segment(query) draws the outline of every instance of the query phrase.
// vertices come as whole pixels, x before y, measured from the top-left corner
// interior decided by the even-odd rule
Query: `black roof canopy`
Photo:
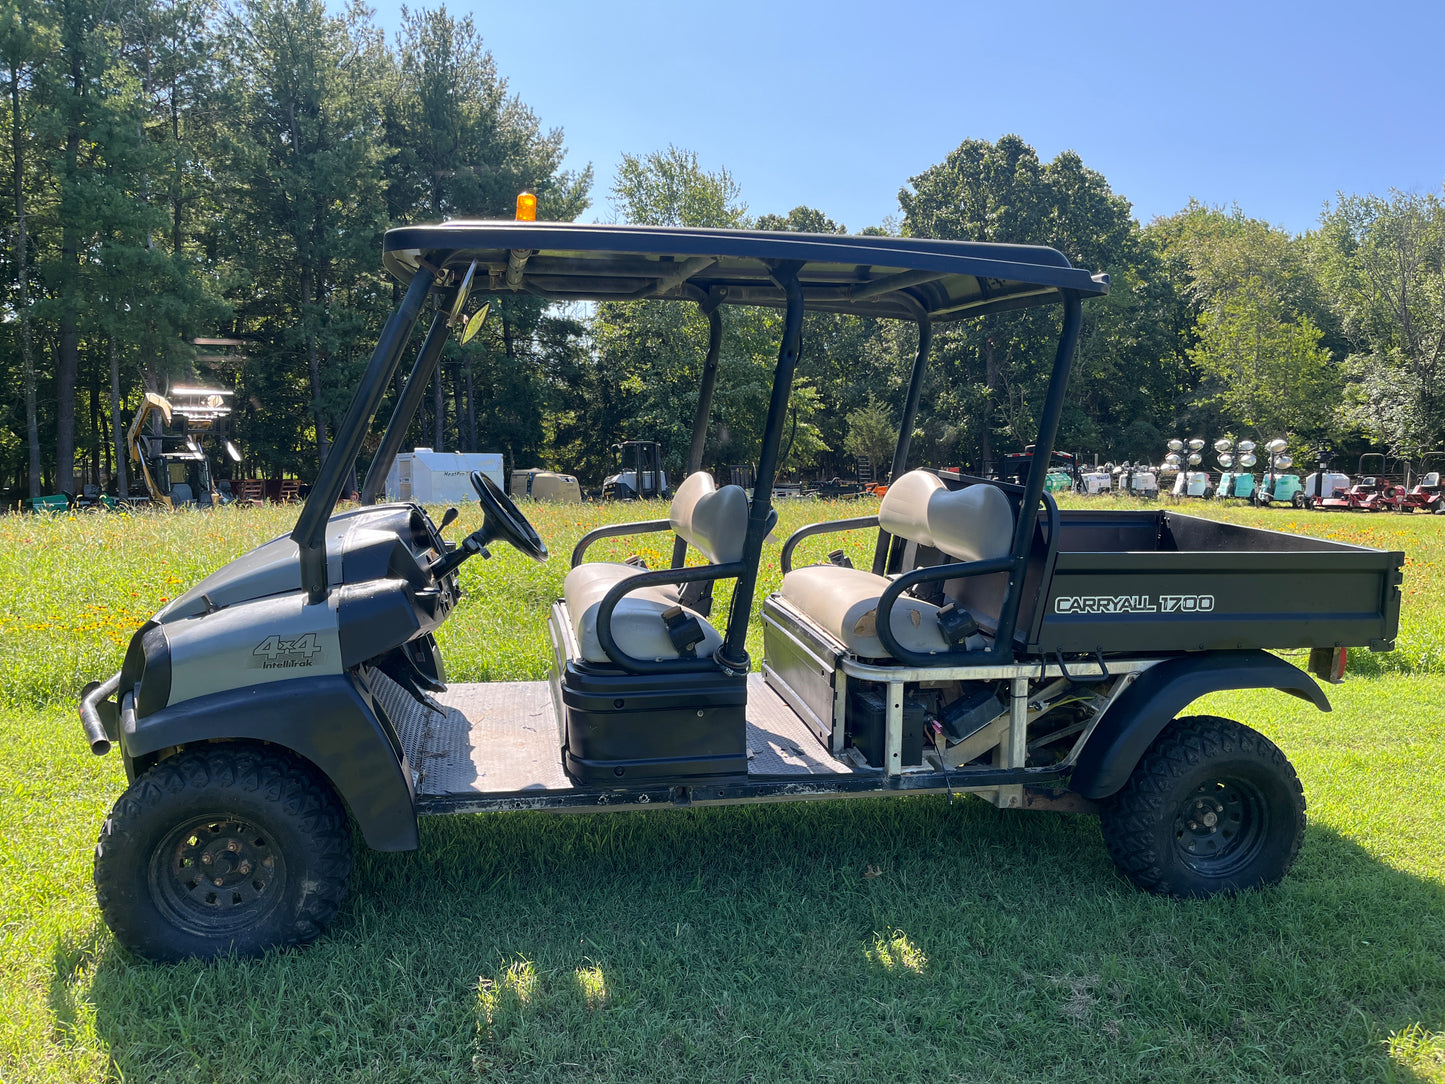
[[[479,264],[472,286],[473,294],[525,293],[557,301],[661,298],[696,301],[710,308],[724,303],[785,307],[785,294],[771,273],[782,264],[795,266],[808,310],[915,320],[927,316],[939,322],[1062,300],[1061,290],[1088,296],[1108,293],[1108,276],[1072,267],[1062,254],[1048,247],[906,238],[599,224],[461,220],[389,229],[384,240],[384,262],[391,273],[406,283],[425,262],[460,276],[473,260]]]

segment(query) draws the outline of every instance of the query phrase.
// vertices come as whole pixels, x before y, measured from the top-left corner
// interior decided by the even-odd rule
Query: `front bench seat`
[[[949,490],[936,475],[917,469],[891,484],[879,508],[879,527],[886,532],[938,549],[959,561],[976,561],[1009,555],[1013,541],[1014,509],[1006,495],[993,485],[975,484],[960,490]],[[876,634],[878,600],[891,581],[865,570],[826,565],[795,568],[783,577],[781,596],[859,658],[882,659],[892,658]],[[898,643],[906,649],[926,653],[944,653],[951,649],[937,626],[938,606],[905,594],[898,597],[891,614],[891,630]]]
[[[748,501],[745,491],[735,484],[719,488],[710,474],[700,471],[688,476],[677,490],[669,509],[669,521],[673,532],[715,565],[740,561],[747,529]],[[636,658],[651,660],[679,659],[662,616],[665,611],[679,604],[678,585],[645,587],[624,597],[613,610],[612,635],[619,649]],[[627,564],[589,561],[570,570],[564,581],[564,601],[583,660],[595,663],[610,663],[597,635],[597,616],[601,601],[616,584],[639,574],[642,570]],[[696,618],[705,638],[693,648],[697,658],[708,658],[722,645],[722,637],[702,615],[684,606],[684,615]]]

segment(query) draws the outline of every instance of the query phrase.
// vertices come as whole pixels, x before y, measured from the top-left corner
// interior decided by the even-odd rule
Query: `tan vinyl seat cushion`
[[[784,577],[781,592],[784,599],[843,644],[855,655],[866,658],[891,658],[877,635],[876,623],[879,598],[891,581],[864,570],[825,565],[816,565],[792,570]],[[937,626],[937,606],[903,594],[893,606],[891,628],[896,641],[905,648],[921,652],[942,652],[949,649]]]
[[[663,585],[642,588],[624,597],[612,612],[612,633],[617,646],[629,655],[646,660],[674,659],[679,658],[662,617],[663,612],[677,605],[675,587]],[[638,574],[639,570],[627,565],[608,563],[592,563],[578,566],[569,572],[564,582],[564,597],[582,657],[589,662],[606,663],[611,661],[602,649],[597,633],[597,615],[603,598],[613,586]],[[697,618],[706,638],[694,648],[697,658],[709,658],[722,643],[722,636],[700,615],[686,607],[683,612]]]
[[[950,491],[938,477],[924,471],[911,471],[890,486],[879,509],[879,525],[885,531],[940,550],[957,560],[976,562],[1009,554],[1014,526],[1013,505],[1000,489],[980,483]],[[790,570],[783,578],[781,593],[784,599],[861,658],[890,658],[876,632],[878,600],[891,581],[867,571],[824,564]],[[938,607],[904,594],[894,604],[890,623],[895,640],[907,650],[936,654],[950,649],[937,627]]]
[[[698,471],[684,479],[671,502],[669,518],[673,531],[712,563],[729,563],[740,560],[747,527],[748,499],[741,487],[731,485],[718,489],[710,473]],[[661,615],[679,601],[677,585],[661,585],[642,589],[623,598],[614,610],[612,632],[618,648],[640,659],[674,659],[678,657]],[[597,612],[603,598],[614,585],[639,574],[643,570],[622,563],[587,562],[569,571],[564,581],[564,599],[583,658],[596,663],[610,663],[597,637]],[[721,635],[699,614],[689,608],[684,611],[697,618],[706,638],[693,649],[699,658],[709,657],[722,643]]]

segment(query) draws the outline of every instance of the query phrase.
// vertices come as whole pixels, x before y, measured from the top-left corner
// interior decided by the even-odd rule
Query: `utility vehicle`
[[[1200,696],[1223,689],[1275,687],[1329,710],[1317,681],[1267,648],[1311,649],[1311,668],[1329,675],[1347,645],[1389,650],[1398,627],[1402,554],[1199,519],[1163,509],[1061,511],[1044,487],[1086,299],[1106,293],[1109,283],[1045,247],[916,239],[560,223],[456,221],[389,230],[383,260],[404,288],[294,530],[221,567],[137,629],[119,672],[82,693],[80,720],[97,754],[118,744],[131,783],[102,827],[94,864],[103,917],[124,946],[156,959],[254,952],[315,938],[335,915],[351,870],[352,823],[371,848],[416,849],[420,815],[527,810],[618,810],[967,791],[1006,809],[1097,810],[1108,850],[1126,877],[1147,891],[1185,897],[1252,889],[1284,876],[1301,842],[1306,808],[1297,776],[1278,747],[1238,722],[1185,710]],[[434,632],[454,611],[463,563],[502,542],[541,562],[549,550],[513,502],[482,474],[473,477],[484,526],[455,544],[421,506],[397,503],[334,511],[414,326],[430,302],[438,304],[368,474],[383,477],[469,297],[519,293],[555,301],[643,299],[698,306],[710,322],[690,458],[666,518],[602,527],[580,539],[548,623],[556,665],[548,682],[448,683]],[[781,443],[808,310],[910,321],[919,330],[887,492],[875,514],[803,527],[765,555]],[[1061,321],[1031,464],[1021,484],[911,467],[908,454],[935,326],[1037,305],[1056,306]],[[781,309],[780,343],[752,493],[700,471],[726,309],[736,304]],[[651,569],[587,559],[600,538],[671,533],[671,567]],[[762,600],[763,659],[745,649],[761,568],[778,560],[782,585]],[[829,539],[849,530],[871,535],[872,567],[854,569]],[[714,606],[713,585],[732,583],[729,607]]]
[[[620,470],[604,479],[601,494],[605,500],[632,500],[671,496],[666,473],[662,468],[660,447],[656,441],[623,441],[613,447]]]

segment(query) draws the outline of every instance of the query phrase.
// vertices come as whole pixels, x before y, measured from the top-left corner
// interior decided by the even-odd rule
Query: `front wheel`
[[[327,780],[305,763],[268,749],[225,743],[187,751],[161,762],[137,778],[117,802],[102,830],[95,854],[94,879],[102,915],[120,943],[137,954],[155,960],[259,954],[268,949],[311,941],[326,928],[344,897],[353,859],[348,817]]]
[[[1106,846],[1119,869],[1138,887],[1158,894],[1179,897],[1204,897],[1241,891],[1278,882],[1294,863],[1305,829],[1305,802],[1298,776],[1282,752],[1264,736],[1232,720],[1208,715],[1172,720],[1141,759],[1123,788],[1105,805],[1101,819]]]

